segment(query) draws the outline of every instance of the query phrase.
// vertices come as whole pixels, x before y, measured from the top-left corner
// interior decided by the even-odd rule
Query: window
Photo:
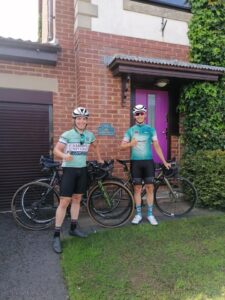
[[[166,6],[177,8],[188,10],[190,10],[190,3],[189,5],[188,0],[139,0],[133,0],[136,1],[152,4],[157,4],[161,5]]]
[[[154,94],[148,94],[147,107],[148,105],[148,123],[151,127],[155,128],[156,124],[155,126],[155,111],[156,101],[155,97],[156,98]]]

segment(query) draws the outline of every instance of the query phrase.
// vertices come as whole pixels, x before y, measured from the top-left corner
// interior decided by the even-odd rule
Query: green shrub
[[[192,62],[203,64],[207,64],[217,66],[225,66],[225,53],[224,49],[225,41],[225,0],[189,0],[190,5],[191,4],[193,16],[189,24],[189,29],[188,34],[191,47],[190,50],[190,58]]]
[[[186,86],[181,97],[179,107],[179,111],[184,114],[183,124],[184,132],[183,131],[184,152],[189,154],[194,153],[199,150],[217,150],[215,149],[225,150],[225,90],[223,81],[212,83],[205,82],[201,83],[196,82]]]
[[[182,176],[189,178],[191,182],[195,185],[198,193],[198,205],[201,206],[215,208],[225,209],[225,151],[217,150],[209,151],[205,151],[201,150],[192,155],[186,155],[181,161],[181,172]]]
[[[225,75],[217,82],[194,82],[188,85],[183,89],[178,110],[183,116],[182,128],[183,128],[182,138],[184,145],[184,153],[192,154],[199,150],[217,150],[215,149],[225,150]],[[188,35],[190,43],[190,62],[225,67],[225,0],[189,0],[190,7],[193,15],[190,21]]]

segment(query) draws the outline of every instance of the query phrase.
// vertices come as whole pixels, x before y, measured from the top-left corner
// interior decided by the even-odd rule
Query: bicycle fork
[[[108,193],[106,192],[101,180],[99,180],[98,183],[98,185],[104,197],[104,198],[106,201],[109,207],[111,207],[111,203]]]
[[[175,191],[174,193],[173,187],[172,189],[170,182],[169,184],[169,180],[165,177],[164,176],[164,180],[169,189],[171,194],[172,194],[173,198],[173,199],[177,199],[177,195]]]

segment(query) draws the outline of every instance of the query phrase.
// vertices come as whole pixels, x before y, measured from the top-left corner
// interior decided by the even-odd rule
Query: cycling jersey
[[[86,130],[85,129],[81,135],[78,131],[74,130],[76,129],[72,129],[70,130],[65,132],[60,136],[59,141],[61,143],[66,145],[65,150],[64,148],[64,153],[69,153],[73,156],[73,160],[69,161],[63,161],[62,166],[65,167],[70,167],[81,168],[86,167],[86,160],[88,151],[90,144],[94,142],[95,138],[94,134]]]
[[[152,145],[151,147],[152,141],[157,141],[157,137],[155,129],[145,124],[137,124],[127,130],[124,136],[124,137],[123,141],[128,142],[129,142],[134,138],[136,139],[137,143],[137,145],[131,148],[131,160],[147,160],[152,159]]]

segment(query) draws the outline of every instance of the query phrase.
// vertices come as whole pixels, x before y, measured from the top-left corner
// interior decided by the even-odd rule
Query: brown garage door
[[[39,159],[41,155],[48,155],[50,150],[50,132],[51,108],[52,106],[47,103],[43,104],[12,102],[0,102],[0,164],[1,168],[0,173],[0,210],[9,210],[12,196],[16,189],[23,184],[42,176],[39,164]]]

